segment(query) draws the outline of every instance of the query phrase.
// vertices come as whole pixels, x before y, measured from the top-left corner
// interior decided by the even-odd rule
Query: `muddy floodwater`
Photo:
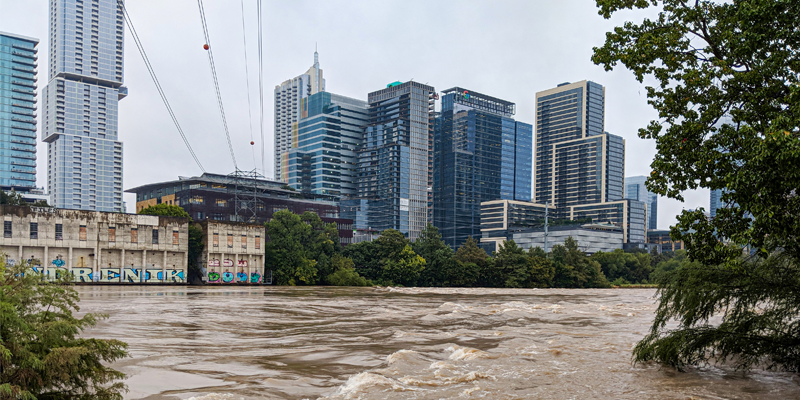
[[[103,312],[111,316],[86,334],[97,337],[118,339],[129,343],[131,357],[114,365],[128,375],[129,398],[168,399],[474,399],[800,399],[800,377],[796,374],[754,371],[745,375],[726,368],[709,367],[682,373],[652,365],[630,365],[631,347],[647,332],[655,309],[654,290],[550,290],[375,288],[326,288],[242,287],[234,288],[79,286],[82,312]]]

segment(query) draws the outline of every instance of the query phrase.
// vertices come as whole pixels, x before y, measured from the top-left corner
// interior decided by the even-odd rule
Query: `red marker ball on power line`
[[[254,145],[254,141],[251,141],[250,144],[253,145]]]
[[[208,44],[204,44],[203,47],[206,51],[207,50],[209,49],[209,45]]]

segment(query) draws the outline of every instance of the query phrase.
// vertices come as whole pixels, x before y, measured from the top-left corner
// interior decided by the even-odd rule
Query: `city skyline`
[[[330,92],[361,99],[376,86],[397,80],[416,80],[441,89],[459,85],[516,101],[518,120],[534,121],[534,93],[564,81],[595,80],[608,88],[608,131],[622,136],[627,142],[626,175],[648,174],[655,144],[636,138],[636,130],[655,116],[645,101],[643,85],[632,85],[625,71],[608,73],[590,63],[591,45],[600,45],[606,28],[616,22],[597,18],[595,7],[576,2],[573,7],[532,6],[518,1],[491,8],[476,2],[470,11],[452,11],[440,5],[427,5],[439,18],[413,18],[413,26],[433,26],[438,30],[457,25],[459,18],[486,32],[516,32],[505,45],[495,45],[493,37],[477,38],[471,43],[446,45],[439,39],[423,40],[419,33],[404,36],[381,32],[353,43],[353,35],[379,25],[377,11],[355,5],[297,3],[293,9],[271,4],[265,26],[266,52],[272,60],[265,70],[265,90],[307,69],[317,41]],[[218,115],[214,114],[213,92],[196,5],[138,2],[127,6],[167,95],[200,159],[219,173],[229,173],[234,167],[217,151],[225,146]],[[126,84],[137,89],[120,106],[121,140],[125,142],[125,188],[169,178],[175,174],[194,175],[199,173],[185,150],[133,46],[126,46]],[[236,153],[250,157],[241,29],[241,9],[208,4],[209,28],[218,62],[223,99],[230,105],[228,109]],[[38,38],[47,46],[47,6],[0,0],[7,16],[0,16],[1,29]],[[547,19],[584,29],[584,38],[597,38],[589,44],[583,39],[565,39],[553,44],[525,33],[538,23],[541,27],[552,23]],[[708,191],[688,193],[686,204],[667,199],[660,204],[659,219],[666,228],[682,208],[708,207]],[[278,17],[284,11],[308,15],[297,36],[279,35],[288,25]],[[255,77],[255,19],[246,3],[251,87]],[[268,154],[272,154],[272,99],[268,94],[265,98],[265,136]],[[412,21],[404,3],[389,3],[384,11],[399,19]],[[548,18],[532,16],[530,21],[513,16],[538,11]],[[421,53],[414,61],[403,61],[404,55],[413,50]],[[352,26],[366,24],[357,30],[336,30],[333,26]],[[446,61],[458,54],[462,61],[455,65]],[[267,177],[272,176],[272,158],[267,160]],[[499,14],[509,18],[499,25],[495,21]],[[38,187],[45,184],[40,167]],[[130,212],[132,198],[125,196]],[[41,64],[47,56],[40,52]],[[358,55],[377,54],[375,58]]]

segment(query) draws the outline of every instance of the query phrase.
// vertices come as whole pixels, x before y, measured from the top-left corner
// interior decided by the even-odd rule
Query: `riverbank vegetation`
[[[580,249],[578,243],[569,237],[563,244],[556,244],[547,255],[540,247],[524,251],[513,241],[504,242],[490,257],[472,237],[455,251],[443,242],[437,228],[428,225],[417,240],[412,242],[396,230],[385,230],[377,240],[352,244],[342,248],[338,242],[338,233],[334,224],[324,224],[316,214],[308,213],[297,215],[287,211],[278,211],[267,225],[266,264],[271,266],[277,285],[337,285],[346,286],[391,285],[437,287],[584,288],[605,288],[614,285],[645,284],[672,269],[686,257],[682,252],[676,252],[675,256],[650,254],[641,250],[626,252],[620,250],[588,256]]]
[[[672,265],[665,265],[658,279],[660,300],[651,332],[633,349],[635,362],[654,361],[679,368],[713,362],[732,362],[743,370],[757,365],[800,372],[800,153],[800,20],[800,3],[796,0],[666,1],[597,0],[598,12],[607,20],[615,14],[633,15],[630,10],[643,9],[657,13],[657,18],[626,23],[607,33],[604,46],[594,49],[593,61],[609,70],[622,63],[644,85],[649,102],[660,117],[639,130],[639,137],[655,141],[657,152],[647,186],[653,192],[683,201],[683,191],[700,188],[722,191],[721,206],[713,219],[705,217],[703,209],[682,212],[671,232],[672,238],[685,241],[689,259]]]
[[[66,274],[55,284],[50,283],[23,262],[13,266],[6,266],[4,256],[0,255],[0,399],[87,399],[120,400],[127,389],[119,380],[124,378],[124,374],[107,366],[111,362],[127,356],[126,344],[117,340],[96,339],[80,337],[81,332],[95,325],[102,315],[87,314],[79,318],[72,313],[79,311],[78,293],[69,285]]]

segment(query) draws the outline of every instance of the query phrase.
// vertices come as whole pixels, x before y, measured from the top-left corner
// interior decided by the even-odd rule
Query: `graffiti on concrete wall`
[[[239,260],[225,259],[221,261],[218,259],[209,259],[206,278],[208,283],[221,283],[225,284],[238,283],[246,284],[248,283],[255,284],[262,283],[262,274],[258,272],[248,273],[247,269],[249,264],[247,260]],[[235,269],[239,269],[238,273]]]
[[[144,269],[135,267],[121,269],[115,268],[104,268],[100,269],[99,274],[95,274],[91,268],[81,267],[72,268],[72,281],[78,283],[89,283],[93,282],[114,283],[185,283],[186,279],[186,275],[184,270],[169,269],[168,270],[156,269]],[[39,265],[32,265],[32,269],[34,273],[41,274],[49,281],[59,279],[63,276],[67,276],[70,272],[67,268],[61,267],[49,267],[46,271]]]

